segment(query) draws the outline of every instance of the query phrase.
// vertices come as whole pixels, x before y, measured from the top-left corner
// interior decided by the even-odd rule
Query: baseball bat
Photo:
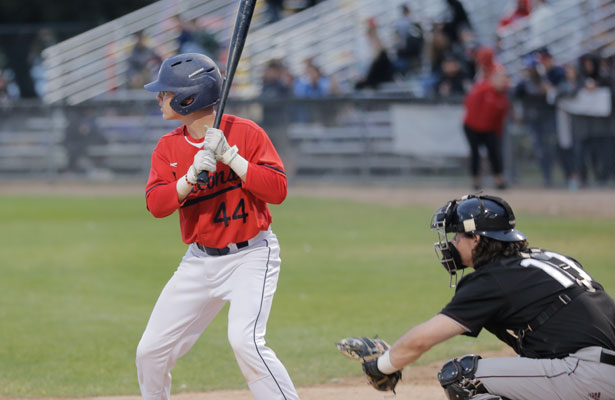
[[[219,127],[232,82],[247,38],[248,32],[255,6],[257,0],[240,0],[239,6],[233,32],[229,46],[225,76],[223,82],[219,103],[217,105],[216,114],[213,127],[217,129]],[[208,175],[208,171],[202,171],[197,178],[198,183],[207,183]]]

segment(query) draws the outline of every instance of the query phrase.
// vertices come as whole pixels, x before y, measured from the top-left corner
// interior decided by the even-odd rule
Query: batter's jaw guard
[[[452,359],[446,362],[437,376],[439,381],[445,392],[449,400],[464,400],[477,399],[479,395],[488,393],[484,386],[479,380],[475,378],[475,373],[481,356],[469,354],[457,359]]]
[[[212,59],[202,54],[194,53],[187,53],[170,57],[163,62],[159,70],[158,79],[144,86],[148,91],[157,92],[165,91],[173,92],[174,96],[171,100],[170,105],[173,110],[182,115],[186,115],[212,106],[219,102],[223,80],[219,68]]]

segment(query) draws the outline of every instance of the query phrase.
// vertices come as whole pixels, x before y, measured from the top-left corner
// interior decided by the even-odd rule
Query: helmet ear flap
[[[186,115],[198,110],[197,105],[192,106],[198,98],[200,94],[193,94],[193,91],[189,90],[185,90],[177,93],[171,101],[170,105],[173,110],[182,115]]]

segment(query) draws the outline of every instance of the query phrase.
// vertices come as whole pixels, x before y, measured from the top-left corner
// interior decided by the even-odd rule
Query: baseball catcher
[[[398,339],[391,348],[364,338],[344,339],[338,345],[340,351],[363,362],[363,368],[373,385],[380,390],[393,389],[400,375],[399,371],[416,360],[433,346],[461,334],[476,337],[485,328],[517,352],[518,357],[485,358],[472,354],[448,360],[436,375],[449,400],[569,400],[588,399],[615,400],[615,300],[589,274],[577,260],[554,251],[528,246],[527,237],[515,228],[516,222],[511,206],[502,198],[485,195],[468,195],[451,201],[434,211],[430,228],[437,233],[438,239],[434,246],[438,259],[450,276],[449,286],[455,287],[455,294],[447,305],[434,317],[412,328]]]
[[[376,389],[380,391],[393,391],[395,394],[395,388],[398,382],[401,378],[401,371],[396,371],[390,374],[385,374],[380,371],[377,366],[378,358],[386,353],[390,346],[384,341],[378,338],[371,339],[366,337],[350,337],[340,340],[337,344],[338,351],[342,354],[350,358],[361,362],[363,370],[367,377],[369,383]]]

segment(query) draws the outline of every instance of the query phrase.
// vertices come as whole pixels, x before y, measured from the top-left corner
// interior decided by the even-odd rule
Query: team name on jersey
[[[206,183],[202,184],[200,183],[195,186],[194,191],[196,192],[215,189],[228,183],[234,183],[240,181],[240,177],[230,168],[208,174],[208,178]]]

